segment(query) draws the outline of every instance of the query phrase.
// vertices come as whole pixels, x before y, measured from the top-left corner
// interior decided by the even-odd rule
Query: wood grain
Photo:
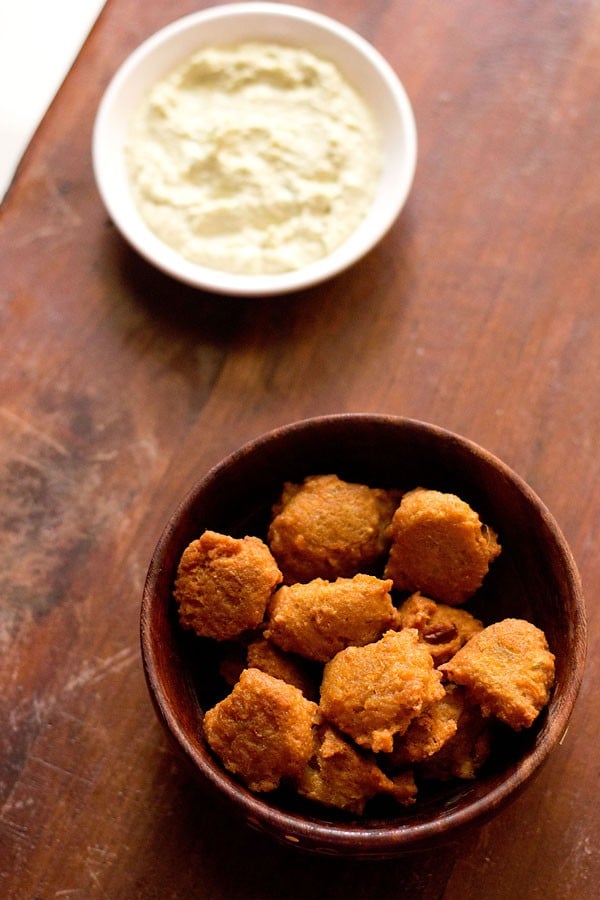
[[[208,898],[212,900],[326,897],[385,898],[592,898],[600,876],[598,781],[599,720],[594,686],[598,670],[600,625],[594,600],[600,581],[600,415],[599,210],[600,6],[595,0],[546,3],[417,2],[304,4],[335,16],[370,39],[398,71],[414,104],[420,143],[416,180],[405,211],[383,242],[360,264],[328,285],[291,297],[248,301],[201,295],[154,272],[123,244],[101,206],[90,167],[90,136],[97,104],[116,67],[138,43],[161,25],[208,3],[110,0],[30,147],[0,212],[0,321],[3,342],[0,372],[0,645],[2,729],[0,893],[9,898]],[[500,456],[531,484],[557,518],[577,560],[588,601],[590,636],[587,672],[569,731],[546,767],[518,800],[468,841],[393,862],[364,864],[301,857],[233,823],[204,797],[168,749],[146,694],[138,648],[139,603],[148,562],[165,520],[195,479],[235,447],[274,427],[308,415],[367,410],[427,420],[463,434]]]

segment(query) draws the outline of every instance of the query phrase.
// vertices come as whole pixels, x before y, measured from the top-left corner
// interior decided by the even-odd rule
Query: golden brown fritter
[[[489,757],[492,747],[492,738],[490,719],[484,718],[479,707],[468,700],[464,688],[453,685],[453,701],[458,709],[457,727],[454,735],[448,739],[437,752],[418,764],[416,768],[420,777],[426,780],[448,781],[455,778],[467,780],[474,779],[482,766]]]
[[[548,701],[554,680],[554,656],[549,650],[544,633],[531,623],[520,619],[508,618],[487,627],[476,635],[449,661],[439,668],[448,679],[465,687],[470,697],[479,704],[484,716],[494,716],[516,730],[530,726]]]
[[[345,482],[335,475],[311,476],[301,484],[286,483],[279,503],[273,509],[267,544],[255,536],[238,539],[208,530],[186,549],[179,564],[174,593],[182,626],[220,642],[219,672],[233,690],[205,714],[203,727],[207,743],[227,768],[256,792],[275,790],[283,780],[305,798],[360,816],[371,798],[386,794],[405,806],[415,802],[418,781],[474,778],[490,754],[495,717],[516,730],[530,726],[549,699],[554,679],[554,660],[542,631],[522,619],[507,619],[487,628],[466,609],[455,608],[475,593],[501,549],[496,537],[469,505],[455,495],[417,488],[405,494]],[[392,600],[392,588],[411,594],[396,610]]]
[[[406,629],[400,632],[389,631],[378,641],[362,647],[349,647],[341,651],[325,666],[321,689],[320,708],[323,716],[362,746],[378,751],[389,752],[393,749],[394,735],[404,733],[413,719],[427,706],[444,696],[444,689],[440,683],[441,675],[433,666],[431,655],[419,640],[416,629]]]
[[[359,750],[350,742],[326,723],[315,731],[315,751],[297,783],[298,794],[326,805],[358,814],[362,813],[368,800],[377,795],[384,794],[390,795],[405,806],[414,802],[417,791],[412,772],[406,772],[401,779],[391,779],[383,773],[377,764],[373,755]]]
[[[384,575],[393,579],[394,586],[401,591],[420,591],[438,601],[454,606],[464,603],[480,587],[492,561],[498,556],[501,548],[492,529],[482,524],[476,512],[465,502],[453,494],[417,488],[404,495],[392,521],[392,544]]]
[[[454,685],[447,685],[445,696],[428,706],[420,715],[413,719],[404,735],[395,737],[393,750],[389,757],[393,766],[403,766],[421,761],[438,752],[456,733],[458,720],[462,712],[464,704],[459,693],[461,689]]]
[[[475,634],[482,630],[483,624],[466,610],[460,609],[437,603],[417,592],[405,600],[398,609],[397,616],[399,626],[405,628],[415,628],[419,631],[420,639],[424,642],[432,656],[436,667],[448,660]]]
[[[192,542],[183,553],[178,569],[174,592],[179,609],[179,618],[182,625],[200,636],[223,640],[236,638],[246,630],[256,627],[262,620],[273,590],[283,579],[267,545],[256,536],[239,539],[206,530],[199,539]]]
[[[332,582],[321,579],[281,587],[273,597],[268,609],[268,625],[265,635],[283,649],[325,663],[346,646],[360,646],[376,640],[396,622],[396,611],[392,604],[390,593],[392,582],[367,575],[359,574],[351,578],[339,578]]]
[[[266,638],[262,637],[250,643],[247,650],[247,663],[248,667],[256,668],[297,687],[309,699],[318,699],[319,692],[318,687],[320,676],[320,671],[317,679],[317,674],[306,660],[282,650]]]
[[[250,668],[243,671],[231,693],[205,714],[203,726],[208,744],[229,771],[241,777],[252,791],[263,792],[275,790],[283,779],[300,777],[313,751],[312,727],[315,722],[318,709],[316,704],[306,699],[297,688],[257,669]]]
[[[308,476],[302,484],[286,483],[280,500],[274,508],[267,540],[287,583],[307,582],[319,577],[330,580],[340,577],[351,577],[360,572],[372,573],[375,565],[385,557],[389,548],[389,528],[393,513],[399,501],[399,493],[343,481],[336,474]]]

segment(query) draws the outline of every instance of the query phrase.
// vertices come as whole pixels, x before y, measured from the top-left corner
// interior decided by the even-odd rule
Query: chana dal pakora
[[[267,541],[287,584],[310,581],[319,577],[330,580],[340,577],[351,577],[359,573],[370,573],[389,550],[391,521],[400,496],[395,492],[344,481],[335,474],[308,476],[301,484],[286,483],[281,496],[274,508]]]
[[[368,575],[359,574],[351,578],[337,578],[333,583],[319,577],[307,583],[283,586],[274,594],[268,610],[268,625],[265,635],[282,649],[325,663],[347,646],[361,646],[377,640],[396,620],[397,613],[393,605],[390,592],[393,582]]]
[[[389,630],[380,640],[362,647],[349,647],[341,651],[325,666],[321,688],[320,708],[324,716],[359,745],[378,751],[390,752],[393,748],[394,736],[405,732],[413,719],[426,708],[444,695],[440,672],[434,669],[431,655],[419,641],[417,630],[404,628],[401,632]]]
[[[506,619],[486,625],[465,606],[479,590],[501,548],[497,535],[466,502],[453,494],[416,487],[406,493],[347,482],[332,474],[309,476],[300,484],[286,483],[273,510],[265,541],[255,535],[239,539],[207,530],[184,550],[178,569],[173,592],[182,626],[223,647],[220,668],[226,695],[204,714],[205,740],[226,769],[256,792],[269,792],[285,785],[312,802],[360,816],[374,797],[386,796],[404,807],[416,802],[421,783],[476,778],[493,750],[493,723],[500,722],[516,731],[530,727],[549,701],[554,680],[554,659],[542,630],[522,619]]]
[[[405,494],[393,517],[391,529],[392,537],[391,549],[385,571],[386,576],[392,578],[395,587],[402,591],[420,591],[438,601],[453,606],[465,603],[480,587],[492,561],[499,555],[501,548],[494,531],[482,523],[477,513],[464,501],[453,494],[417,488]]]
[[[545,634],[534,625],[524,620],[509,618],[488,626],[472,638],[452,659],[440,666],[441,672],[452,681],[465,687],[469,695],[480,707],[485,716],[494,716],[517,731],[532,725],[540,712],[548,703],[555,675],[554,656],[549,650]]]
[[[220,758],[227,769],[241,777],[250,789],[258,792],[271,791],[278,787],[282,779],[300,777],[313,751],[312,729],[319,707],[304,697],[298,688],[257,669],[249,668],[244,670],[230,694],[205,713],[204,732],[209,745]]]
[[[186,548],[179,564],[174,591],[175,599],[179,609],[179,619],[183,627],[193,630],[199,636],[225,640],[237,637],[247,630],[257,627],[262,621],[273,591],[282,580],[282,575],[267,545],[257,537],[249,536],[239,539],[208,530]]]

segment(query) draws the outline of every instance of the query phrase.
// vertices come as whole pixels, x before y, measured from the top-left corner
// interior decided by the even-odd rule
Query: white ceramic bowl
[[[264,2],[245,2],[211,8],[183,17],[154,34],[133,52],[116,72],[99,106],[93,134],[92,153],[97,186],[111,218],[125,239],[147,260],[171,276],[193,286],[213,292],[243,296],[263,296],[290,292],[317,284],[341,272],[366,254],[388,231],[404,205],[413,180],[417,151],[416,127],[410,102],[396,74],[377,50],[351,29],[321,14],[290,5]],[[247,40],[269,41],[301,46],[331,60],[350,83],[355,84],[370,108],[382,133],[383,163],[379,186],[370,210],[355,232],[328,256],[298,270],[282,274],[252,275],[231,274],[189,262],[155,236],[139,215],[130,192],[124,157],[124,145],[132,116],[149,89],[171,69],[201,47]]]

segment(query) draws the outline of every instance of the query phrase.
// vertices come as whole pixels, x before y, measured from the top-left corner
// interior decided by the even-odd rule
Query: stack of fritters
[[[480,588],[492,562],[502,550],[495,533],[466,502],[452,494],[419,488],[404,493],[344,481],[335,475],[315,475],[298,484],[286,484],[275,506],[265,542],[254,535],[239,539],[207,530],[183,552],[174,589],[181,624],[201,636],[228,643],[222,667],[231,691],[204,715],[204,734],[209,745],[225,766],[255,791],[270,791],[286,783],[308,799],[359,815],[373,796],[388,795],[404,806],[415,802],[422,781],[475,778],[492,750],[492,723],[497,720],[515,730],[530,727],[548,701],[554,678],[554,660],[543,633],[534,624],[515,618],[494,622],[494,610],[489,610],[487,627],[464,607]],[[232,640],[237,646],[238,661],[231,657]]]

